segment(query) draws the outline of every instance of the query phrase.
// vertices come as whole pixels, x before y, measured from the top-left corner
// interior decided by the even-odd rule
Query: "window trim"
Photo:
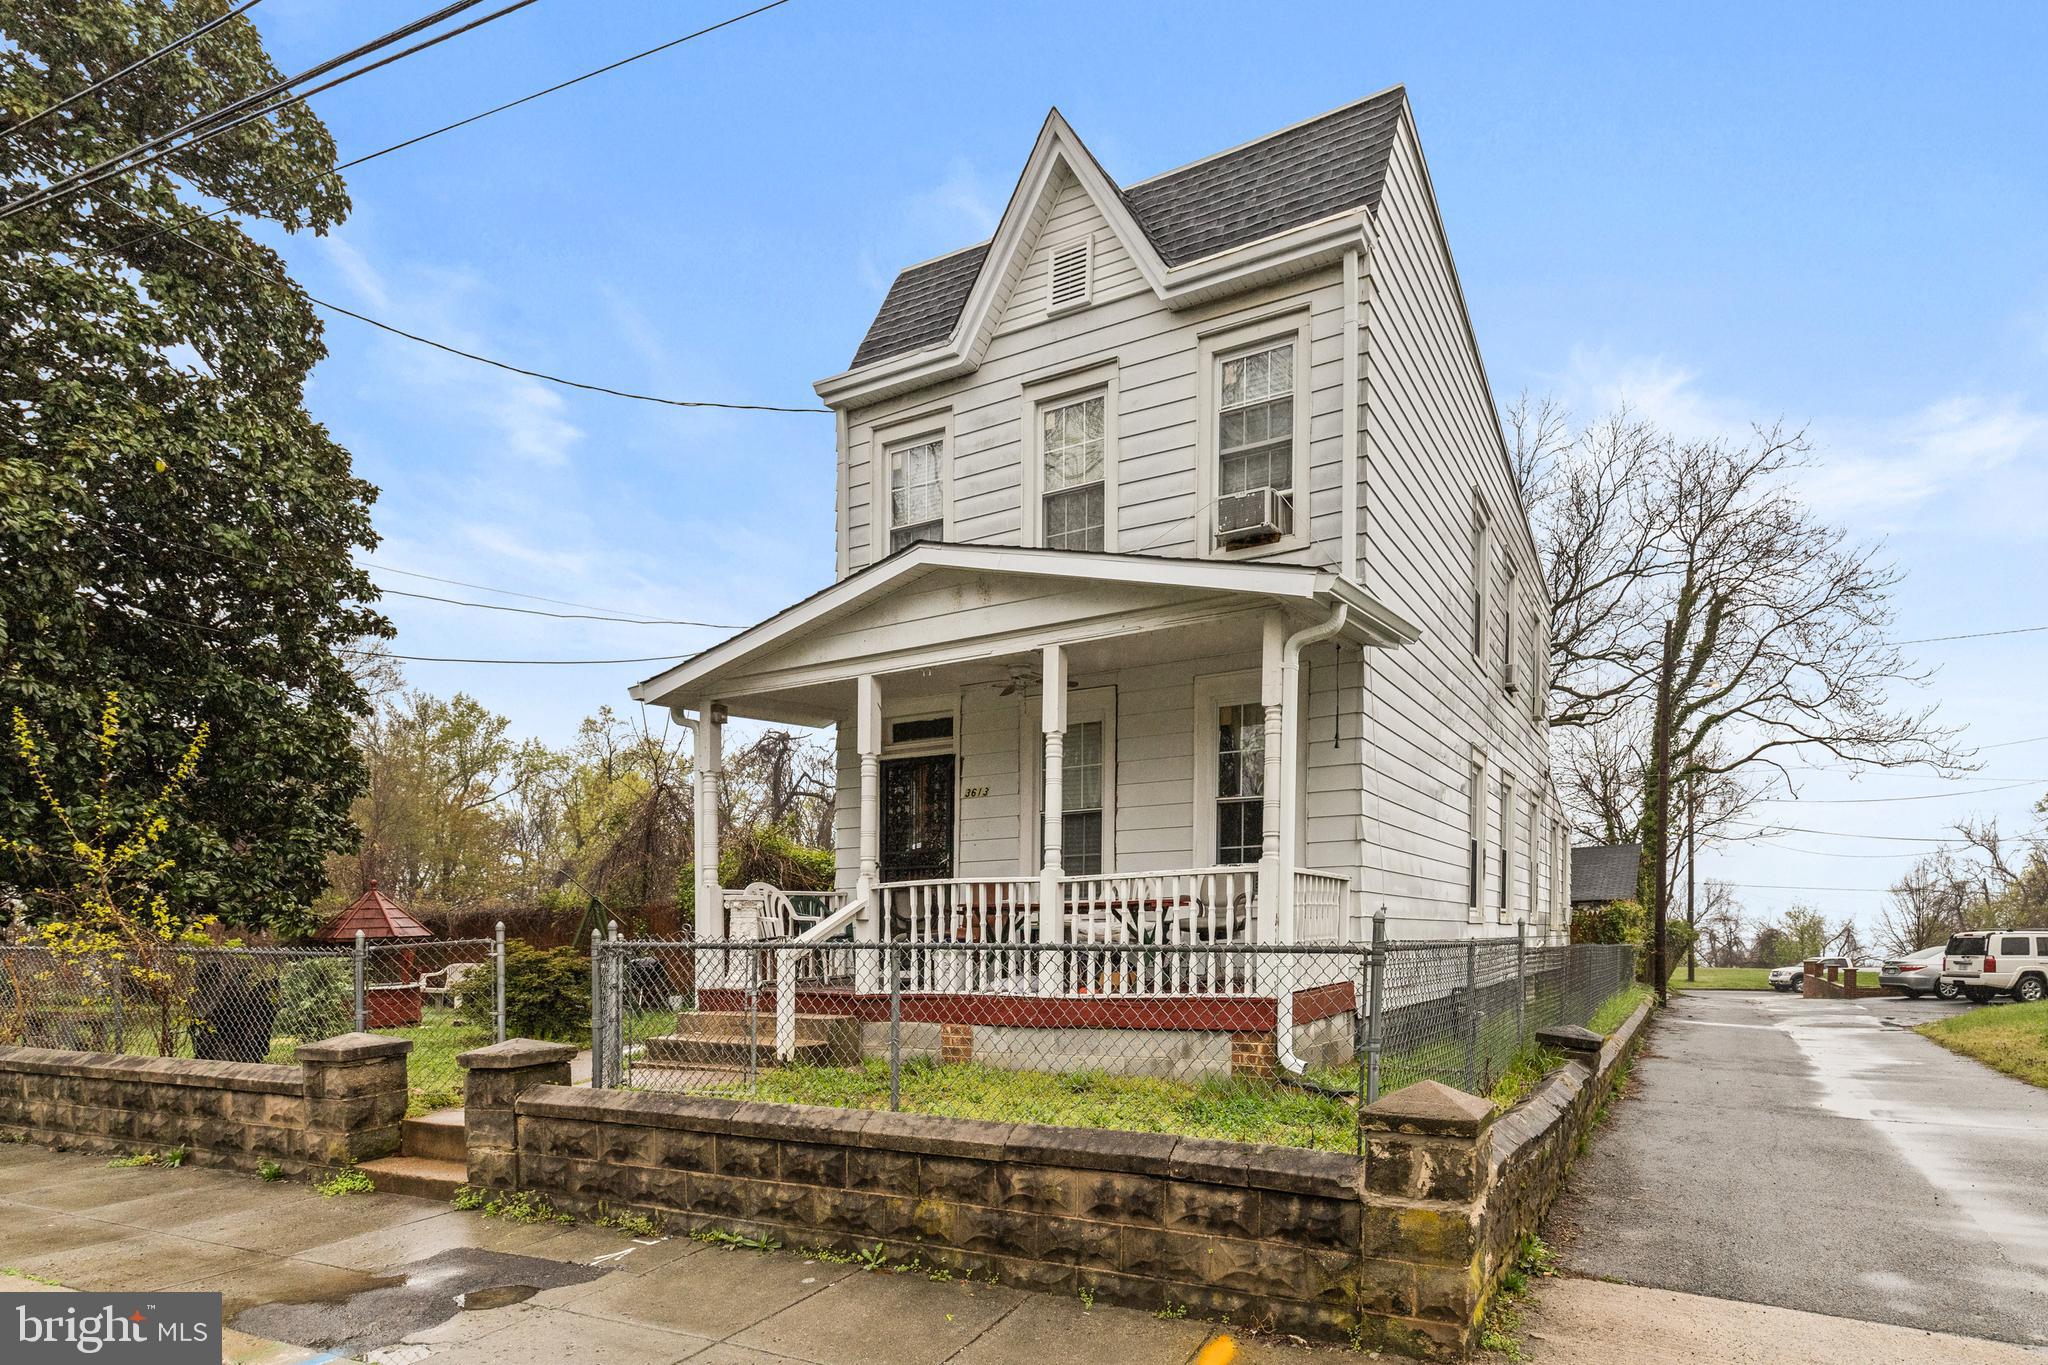
[[[1019,755],[1028,755],[1019,765],[1021,783],[1019,851],[1021,872],[1036,874],[1043,865],[1043,787],[1044,753],[1042,721],[1042,690],[1030,689],[1019,691]],[[1103,824],[1102,837],[1105,872],[1097,875],[1107,876],[1117,871],[1116,814],[1119,801],[1117,782],[1117,737],[1118,689],[1114,684],[1071,689],[1067,694],[1067,719],[1069,731],[1076,724],[1099,722],[1103,727]]]
[[[1514,774],[1503,768],[1498,788],[1497,833],[1499,840],[1498,881],[1496,888],[1497,922],[1507,923],[1511,914],[1511,890],[1513,874],[1514,846],[1518,836],[1519,825],[1514,810],[1516,786]]]
[[[1464,853],[1468,923],[1480,923],[1487,877],[1487,757],[1483,748],[1474,746],[1469,755],[1466,776],[1466,833]]]
[[[1256,317],[1234,320],[1198,336],[1196,425],[1196,550],[1198,557],[1237,560],[1300,552],[1311,545],[1310,439],[1312,386],[1312,314],[1308,304],[1291,300],[1286,306]],[[1220,367],[1225,360],[1287,342],[1294,344],[1296,360],[1292,454],[1293,531],[1270,543],[1237,548],[1218,547],[1214,540],[1214,506],[1220,481]]]
[[[1213,716],[1224,704],[1262,706],[1261,671],[1253,669],[1196,676],[1193,681],[1191,722],[1193,735],[1194,795],[1191,823],[1190,867],[1203,868],[1216,866],[1218,789],[1216,723]],[[1243,866],[1257,867],[1257,860]]]
[[[953,415],[950,408],[874,425],[870,432],[871,470],[870,486],[872,539],[870,563],[878,562],[894,552],[890,547],[896,529],[893,518],[892,456],[904,447],[937,441],[940,447],[940,541],[952,542],[955,534],[953,496]]]
[[[1471,616],[1466,631],[1475,665],[1485,671],[1492,604],[1492,526],[1490,513],[1482,495],[1475,490],[1471,541],[1470,592],[1467,603]]]
[[[1104,532],[1103,553],[1117,552],[1118,546],[1118,362],[1113,358],[1022,385],[1020,409],[1029,425],[1024,439],[1025,455],[1020,486],[1020,544],[1029,547],[1044,547],[1043,411],[1099,395],[1104,400],[1104,445],[1103,456]]]

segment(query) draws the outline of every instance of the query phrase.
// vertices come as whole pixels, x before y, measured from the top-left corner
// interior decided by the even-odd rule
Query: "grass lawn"
[[[1591,1031],[1609,1036],[1624,1023],[1637,1008],[1652,996],[1648,985],[1633,984],[1609,997],[1595,1012],[1586,1025]]]
[[[1685,979],[1685,970],[1682,961],[1671,976],[1668,985],[1670,990],[1769,990],[1768,967],[1696,967],[1696,980],[1689,982]]]
[[[2048,1002],[1983,1007],[1917,1026],[1916,1031],[1947,1048],[2035,1086],[2048,1088]]]

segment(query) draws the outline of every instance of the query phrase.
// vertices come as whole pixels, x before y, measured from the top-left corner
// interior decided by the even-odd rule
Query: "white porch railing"
[[[911,945],[902,955],[903,990],[926,992],[1028,991],[1033,969],[1028,946],[1038,941],[1039,881],[1035,878],[938,880],[890,884],[880,887],[883,939]],[[938,952],[920,951],[920,945],[986,945]]]
[[[1298,868],[1294,875],[1293,900],[1294,940],[1303,943],[1339,943],[1345,940],[1348,879],[1337,874]]]
[[[1223,969],[1221,956],[1194,951],[1202,946],[1257,943],[1261,930],[1256,866],[1063,878],[1061,886],[1066,941],[1084,949],[1067,955],[1062,994],[1078,996],[1200,996],[1256,993],[1255,973]]]

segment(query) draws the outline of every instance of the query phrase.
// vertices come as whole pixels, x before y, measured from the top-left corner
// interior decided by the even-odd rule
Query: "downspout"
[[[1348,623],[1349,605],[1339,602],[1328,619],[1295,632],[1286,639],[1281,650],[1281,695],[1284,712],[1302,711],[1281,728],[1281,767],[1280,896],[1287,913],[1281,918],[1282,942],[1293,944],[1296,932],[1294,902],[1297,834],[1300,828],[1299,792],[1300,738],[1308,707],[1298,696],[1301,651],[1307,646],[1337,636]],[[1283,1071],[1298,1079],[1306,1067],[1293,1048],[1294,991],[1276,991],[1275,1047],[1277,1060]]]

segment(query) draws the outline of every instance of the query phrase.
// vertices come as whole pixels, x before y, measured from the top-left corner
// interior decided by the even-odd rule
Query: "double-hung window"
[[[1263,837],[1264,758],[1264,723],[1262,706],[1254,703],[1224,705],[1218,708],[1216,810],[1216,860],[1219,865],[1251,864],[1261,860]]]
[[[1065,732],[1062,768],[1062,860],[1065,871],[1072,875],[1099,875],[1103,872],[1104,814],[1104,727],[1100,720],[1071,724]]]
[[[1103,551],[1106,513],[1105,460],[1105,399],[1101,394],[1041,409],[1042,519],[1045,545],[1050,548],[1091,551]]]
[[[1512,846],[1515,840],[1514,789],[1512,776],[1504,775],[1500,785],[1498,800],[1499,876],[1497,888],[1497,906],[1503,921],[1509,906],[1509,892]]]
[[[1218,491],[1225,495],[1268,487],[1284,491],[1292,489],[1294,468],[1295,394],[1296,345],[1291,340],[1221,361],[1218,421]]]
[[[1489,575],[1491,565],[1489,525],[1483,506],[1475,502],[1471,544],[1470,583],[1470,646],[1475,659],[1484,660]]]
[[[943,540],[944,512],[943,468],[944,440],[937,438],[894,447],[889,453],[889,504],[890,549],[892,553],[918,541]]]
[[[1468,800],[1467,823],[1468,845],[1467,874],[1467,903],[1472,916],[1476,919],[1482,902],[1483,856],[1485,816],[1484,764],[1475,758],[1468,768]]]

